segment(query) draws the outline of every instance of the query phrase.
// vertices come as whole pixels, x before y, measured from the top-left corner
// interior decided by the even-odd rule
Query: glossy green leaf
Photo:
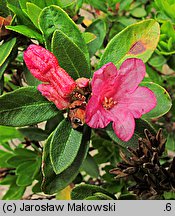
[[[54,54],[57,58],[61,67],[62,67],[69,73],[72,78],[76,79],[80,77],[85,77],[89,78],[90,76],[90,71],[89,64],[86,59],[85,55],[77,45],[68,37],[62,31],[56,30],[53,35],[51,49]],[[81,61],[81,65],[80,63]]]
[[[38,25],[39,16],[42,10],[41,9],[41,8],[34,4],[29,2],[28,1],[26,5],[27,7],[27,13],[29,17],[35,26],[39,29],[39,23]]]
[[[44,147],[43,162],[43,174],[44,176],[42,184],[42,189],[44,193],[48,194],[52,194],[61,190],[68,186],[76,177],[78,175],[80,167],[82,163],[86,156],[88,148],[88,142],[90,138],[90,128],[89,128],[85,126],[83,134],[82,141],[79,151],[75,159],[71,165],[65,170],[61,173],[57,175],[54,173],[52,165],[50,159],[50,146],[53,134],[51,134],[46,143]]]
[[[93,157],[89,154],[88,154],[81,167],[81,169],[87,173],[89,175],[94,178],[98,178],[99,176],[99,169],[97,164]]]
[[[53,1],[54,0],[49,1],[51,0],[44,0],[40,1],[36,0],[18,0],[23,11],[27,9],[27,4],[31,2],[32,3],[41,8],[43,8],[47,6],[47,2],[48,2],[52,3]]]
[[[3,93],[4,87],[4,77],[3,75],[0,79],[0,95],[4,94]],[[0,74],[0,76],[1,76],[1,75]]]
[[[14,26],[7,26],[6,28],[10,30],[18,33],[30,38],[38,40],[40,43],[43,43],[43,39],[42,36],[38,31],[34,30],[33,29],[28,27],[24,25],[18,25]]]
[[[7,163],[9,162],[7,162],[9,158],[10,158],[14,155],[12,153],[1,150],[0,151],[0,168],[12,168],[12,166]]]
[[[17,177],[16,184],[21,187],[22,186],[26,186],[24,187],[31,185],[33,181],[34,180],[30,177],[32,176],[22,175],[18,175]]]
[[[156,47],[159,40],[160,30],[159,25],[155,20],[149,19],[131,25],[127,27],[119,33],[114,37],[111,40],[108,44],[102,57],[100,61],[100,66],[101,66],[109,62],[113,62],[115,65],[119,65],[125,60],[128,58],[139,58],[146,62],[154,51]]]
[[[148,129],[151,133],[155,135],[156,133],[154,129],[151,125],[151,124],[146,121],[142,119],[136,119],[136,124],[134,134],[132,137],[129,141],[125,142],[118,138],[114,131],[112,127],[112,124],[109,124],[106,129],[106,131],[110,138],[118,144],[125,148],[129,146],[134,148],[138,146],[138,140],[141,136],[143,138],[145,137],[144,130],[144,129]]]
[[[26,66],[24,66],[24,70],[23,75],[26,82],[29,86],[37,86],[42,83],[40,82],[42,81],[40,81],[33,76]]]
[[[163,79],[155,69],[154,71],[154,68],[148,65],[146,65],[146,72],[148,75],[150,79],[150,81],[151,81],[160,85],[164,84],[163,83]]]
[[[28,138],[29,139],[33,141],[43,141],[47,139],[48,135],[45,131],[40,128],[33,127],[29,127],[27,128],[19,128],[18,130],[23,136]]]
[[[60,111],[56,116],[48,120],[45,126],[45,129],[46,133],[50,134],[50,133],[54,131],[58,125],[64,118],[63,113]]]
[[[9,175],[11,174],[8,175],[4,178],[1,180],[0,181],[0,185],[9,185],[16,181],[16,176],[14,175]]]
[[[25,26],[30,28],[32,29],[34,28],[35,30],[35,27],[32,22],[28,17],[26,13],[18,7],[10,3],[7,4],[7,5],[10,10],[17,16],[18,24],[21,25],[25,25]]]
[[[73,22],[66,12],[59,7],[54,5],[44,8],[40,15],[39,22],[40,28],[42,32],[46,42],[46,46],[50,51],[51,47],[51,42],[52,36],[55,30],[59,30],[63,32],[70,39],[80,48],[86,57],[87,61],[89,61],[89,56],[85,41],[82,35],[82,34],[75,23]]]
[[[164,88],[159,85],[155,83],[149,82],[142,82],[141,85],[144,86],[148,87],[149,89],[153,91],[156,97],[157,101],[157,105],[154,109],[147,113],[142,116],[142,118],[146,119],[157,118],[162,116],[166,114],[170,109],[172,105],[172,102],[170,97],[168,93]]]
[[[79,185],[76,187],[72,189],[71,195],[71,199],[74,200],[82,200],[86,199],[86,198],[91,196],[95,196],[95,195],[100,193],[108,196],[114,199],[116,199],[115,196],[110,193],[101,187],[93,185],[83,184],[84,185]]]
[[[1,126],[0,127],[0,142],[4,142],[9,140],[12,139],[19,138],[17,139],[22,139],[23,137],[17,129],[13,127]]]
[[[2,106],[0,106],[0,125],[13,126],[24,126],[38,123],[49,119],[57,115],[58,111],[54,104],[44,98],[35,87],[24,87],[10,93],[0,96],[0,104],[2,104]]]
[[[29,163],[33,163],[38,159],[40,155],[39,155],[35,152],[31,150],[22,148],[17,148],[12,152],[14,153],[10,155],[12,156],[8,158],[7,162],[8,166],[9,164],[10,166],[15,168],[19,166],[23,163],[27,162]]]
[[[85,2],[91,5],[96,9],[103,11],[103,12],[107,12],[107,8],[106,3],[105,1],[97,0],[93,1],[95,0],[85,0]]]
[[[92,33],[88,32],[84,32],[83,35],[84,39],[86,43],[87,44],[91,42],[96,39],[96,35]]]
[[[4,43],[0,46],[0,68],[6,60],[10,54],[12,50],[16,43],[16,38],[12,38],[12,39]]]
[[[3,196],[2,200],[17,200],[21,199],[25,191],[26,187],[21,187],[17,185],[16,184],[15,182],[11,184],[8,190],[4,196]]]
[[[35,161],[27,161],[23,163],[20,164],[16,169],[16,174],[19,175],[27,175],[33,177],[36,173],[36,169],[38,172],[38,162],[37,160]]]
[[[136,17],[137,18],[142,18],[146,16],[147,14],[146,10],[142,7],[138,7],[136,8],[135,8],[130,12],[132,16]]]
[[[10,58],[8,57],[5,61],[0,67],[0,80],[1,82],[3,78],[3,74],[5,71],[10,62]]]
[[[85,200],[113,200],[111,197],[105,194],[98,192],[99,193],[95,193],[95,195],[86,197]]]
[[[27,161],[18,166],[16,170],[17,179],[16,184],[19,186],[26,186],[31,185],[35,178],[35,177],[39,170],[41,165],[41,161],[39,160],[40,158],[39,159],[38,157],[36,161]]]
[[[69,121],[65,120],[63,120],[58,126],[54,132],[52,136],[51,142],[50,145],[50,157],[53,168],[56,174],[59,174],[65,170],[72,164],[76,157],[78,153],[80,146],[82,138],[82,133],[77,131],[72,128]]]
[[[174,1],[172,2],[165,0],[167,1],[163,0],[155,0],[155,2],[161,11],[166,15],[172,19],[175,20],[175,16],[174,12],[175,8],[175,4]]]
[[[100,19],[99,19],[95,21],[86,29],[86,33],[93,33],[96,37],[96,39],[89,43],[88,44],[88,49],[91,57],[92,56],[96,53],[96,52],[99,48],[100,49],[103,43],[104,39],[106,35],[106,25],[104,21]]]
[[[167,138],[166,147],[167,149],[173,152],[175,151],[175,134],[173,133],[169,133]]]
[[[38,153],[37,153],[34,151],[29,149],[23,148],[17,148],[13,151],[15,155],[21,156],[25,158],[31,158],[36,159],[34,158],[38,157]]]

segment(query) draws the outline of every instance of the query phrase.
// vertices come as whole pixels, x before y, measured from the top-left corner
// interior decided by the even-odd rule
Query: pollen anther
[[[110,97],[110,98],[105,97],[103,103],[102,103],[104,108],[108,110],[112,108],[117,102],[112,99],[114,98]]]

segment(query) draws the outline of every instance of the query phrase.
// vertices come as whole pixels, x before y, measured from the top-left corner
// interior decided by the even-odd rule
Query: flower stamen
[[[110,98],[105,97],[103,103],[102,103],[104,108],[108,110],[112,108],[117,102],[112,99],[114,98],[110,97]]]

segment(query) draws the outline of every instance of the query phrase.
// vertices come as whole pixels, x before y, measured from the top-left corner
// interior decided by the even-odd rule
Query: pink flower
[[[68,107],[70,103],[70,96],[76,86],[76,82],[70,77],[64,69],[60,67],[58,62],[55,56],[50,52],[41,46],[32,44],[27,49],[24,53],[24,60],[28,68],[33,75],[35,77],[39,80],[45,83],[38,86],[38,90],[49,100],[54,102],[58,109],[64,109]]]
[[[132,136],[134,132],[135,126],[135,122],[134,118],[140,118],[144,114],[148,112],[153,109],[156,105],[156,98],[154,94],[149,88],[143,87],[138,86],[144,77],[146,72],[144,63],[140,59],[132,58],[124,61],[119,70],[116,69],[115,65],[111,62],[105,65],[94,73],[91,84],[92,88],[92,95],[87,105],[86,110],[86,122],[90,127],[95,128],[103,128],[107,126],[110,122],[113,122],[112,126],[116,134],[120,139],[124,141],[128,141]]]

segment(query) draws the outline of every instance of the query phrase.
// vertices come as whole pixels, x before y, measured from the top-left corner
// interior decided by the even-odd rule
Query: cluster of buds
[[[139,199],[154,199],[161,198],[164,192],[169,191],[174,191],[175,187],[175,157],[172,161],[168,161],[164,164],[160,163],[160,161],[165,150],[166,138],[165,140],[163,136],[160,128],[156,135],[152,135],[148,130],[145,130],[145,134],[146,138],[139,138],[138,145],[137,149],[134,149],[128,146],[128,150],[130,157],[126,156],[122,151],[121,153],[121,157],[123,161],[117,164],[117,167],[109,172],[116,175],[116,179],[123,178],[131,178],[136,184],[128,188],[129,191],[133,191]]]
[[[43,83],[38,85],[38,89],[46,98],[54,103],[58,109],[62,110],[69,109],[69,115],[73,128],[77,128],[78,126],[82,126],[85,122],[85,112],[86,102],[89,95],[89,79],[85,78],[80,78],[74,81],[63,68],[61,68],[56,57],[50,52],[44,48],[40,46],[32,44],[28,48],[24,53],[24,60],[28,68],[34,77],[43,82]]]

